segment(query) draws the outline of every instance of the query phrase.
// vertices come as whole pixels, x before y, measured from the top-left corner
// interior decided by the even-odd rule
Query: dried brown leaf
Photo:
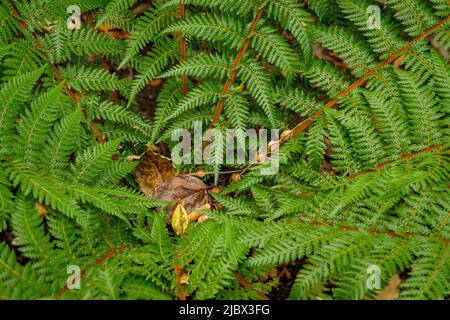
[[[135,172],[135,178],[139,185],[140,190],[146,195],[150,197],[154,197],[155,193],[157,187],[172,177],[176,176],[176,172],[172,165],[172,162],[167,158],[155,153],[149,151],[143,155],[141,159],[141,163],[136,167]]]
[[[206,206],[210,206],[210,197],[207,193],[208,186],[195,176],[181,174],[177,175],[170,159],[153,152],[149,151],[142,158],[141,164],[135,170],[135,176],[141,191],[148,196],[152,198],[164,201],[174,202],[177,204],[181,204],[188,214],[200,210],[205,210]],[[177,210],[175,205],[169,210],[168,219],[169,224],[172,220],[173,210]],[[199,218],[195,216],[195,221]]]
[[[401,280],[400,276],[397,274],[391,278],[387,287],[386,287],[377,294],[376,299],[377,300],[394,300],[398,299],[400,292],[400,288]]]

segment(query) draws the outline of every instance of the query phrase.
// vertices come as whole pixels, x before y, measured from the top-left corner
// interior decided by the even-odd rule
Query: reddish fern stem
[[[432,32],[439,28],[448,21],[450,20],[450,15],[443,19],[437,24],[420,35],[416,37],[406,44],[405,46],[394,52],[386,59],[379,64],[373,69],[364,74],[363,76],[341,92],[334,98],[317,111],[314,114],[314,115],[308,118],[293,128],[289,135],[282,139],[281,144],[283,144],[291,138],[296,136],[307,129],[315,122],[317,118],[321,116],[326,108],[332,108],[336,106],[339,102],[339,98],[345,96],[352,91],[360,87],[365,84],[368,79],[376,74],[381,69],[387,65],[393,62],[402,54],[408,51],[409,48],[418,41],[422,40],[429,36]]]
[[[103,69],[109,72],[109,66],[103,55],[99,53],[98,56],[100,60],[100,64]],[[94,21],[93,13],[89,13],[85,15],[90,25],[92,31],[95,31],[96,29]],[[114,90],[110,92],[110,96],[113,101],[117,104],[120,104],[120,99],[118,93]],[[93,60],[94,56],[94,53],[90,51],[89,55]]]
[[[239,282],[242,285],[246,288],[255,292],[261,300],[269,300],[269,298],[262,292],[255,289],[251,283],[247,282],[243,276],[237,271],[235,273],[236,278]]]
[[[430,237],[424,235],[413,233],[404,233],[400,234],[390,230],[375,230],[371,228],[363,229],[355,227],[346,226],[338,225],[333,225],[321,222],[313,221],[309,221],[305,222],[301,221],[301,217],[297,217],[296,219],[298,223],[311,225],[318,226],[333,227],[345,232],[360,232],[364,231],[374,235],[387,235],[394,238],[406,238],[408,239],[413,238],[417,238]],[[445,246],[449,244],[450,240],[441,237],[435,236],[433,238],[440,241],[444,242]]]
[[[381,169],[397,161],[402,160],[410,159],[418,155],[429,152],[437,150],[441,150],[443,146],[442,144],[438,144],[440,145],[430,146],[419,151],[403,155],[396,159],[385,163],[377,164],[374,168],[362,171],[348,176],[348,179],[353,179],[362,175]]]
[[[360,87],[365,84],[370,77],[376,75],[378,71],[387,65],[393,63],[401,54],[405,52],[415,43],[425,38],[437,29],[441,28],[443,24],[450,20],[450,15],[449,15],[438,23],[433,27],[415,38],[405,45],[405,46],[391,54],[392,55],[379,64],[373,69],[365,74],[359,79],[340,93],[321,108],[314,113],[313,115],[297,125],[286,135],[280,139],[280,147],[289,140],[309,128],[323,113],[326,108],[333,108],[338,104],[339,98],[345,96],[351,91]],[[241,175],[250,170],[255,164],[251,164],[241,171]]]
[[[176,248],[176,256],[177,262],[174,268],[176,278],[176,282],[178,290],[178,294],[179,300],[186,300],[186,293],[185,293],[181,279],[182,275],[182,272],[180,264],[178,263],[179,257],[178,251]]]
[[[241,47],[235,59],[231,68],[231,75],[225,83],[221,93],[222,96],[227,94],[232,85],[236,79],[237,75],[237,68],[240,64],[243,57],[248,49],[251,41],[250,37],[245,38]],[[267,0],[262,0],[261,3],[260,9],[259,9],[251,22],[250,29],[248,34],[249,36],[253,35],[255,31],[255,27],[257,23],[260,19],[262,15],[264,9],[263,5]],[[223,110],[224,104],[224,100],[220,98],[216,106],[215,112],[213,116],[213,119],[209,127],[210,129],[214,128],[215,123],[217,122]]]
[[[110,251],[96,259],[95,263],[94,261],[94,266],[98,266],[102,265],[105,261],[110,259],[118,253],[125,250],[128,247],[122,244],[119,248],[110,250]],[[57,294],[56,293],[56,298],[60,298],[63,294],[70,290],[67,286],[67,285],[60,290],[59,290]],[[80,274],[80,279],[84,277],[87,273],[87,269],[84,269]]]

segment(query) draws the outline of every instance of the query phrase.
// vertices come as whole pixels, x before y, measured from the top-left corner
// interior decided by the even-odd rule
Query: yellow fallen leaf
[[[244,89],[245,85],[246,84],[242,83],[236,87],[236,89],[238,92],[242,92]]]
[[[39,214],[39,216],[43,218],[47,216],[48,212],[47,208],[43,205],[37,202],[35,202],[35,207]]]
[[[187,270],[183,270],[183,273],[180,278],[180,283],[183,284],[188,284],[189,279],[190,275],[190,272]]]
[[[183,205],[179,204],[177,204],[172,216],[172,227],[176,234],[177,235],[179,236],[185,233],[189,223],[189,216],[186,210]]]

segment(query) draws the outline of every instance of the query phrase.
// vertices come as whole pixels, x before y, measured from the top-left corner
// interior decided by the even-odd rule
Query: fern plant
[[[0,7],[0,292],[1,299],[268,299],[280,284],[273,272],[293,263],[299,268],[287,299],[374,299],[395,275],[401,278],[398,299],[448,299],[450,290],[448,163],[450,10],[447,0],[388,0],[384,1],[322,0],[159,0],[148,3],[126,0],[78,1],[83,23],[80,29],[67,29],[67,8],[74,3],[64,0],[4,0]],[[278,157],[256,165],[223,164],[225,150],[214,150],[214,164],[178,165],[180,173],[202,169],[215,175],[202,178],[211,186],[220,183],[221,193],[211,192],[216,210],[201,212],[210,218],[202,223],[190,223],[183,237],[174,235],[165,221],[174,205],[141,195],[132,174],[139,161],[127,161],[153,144],[164,143],[174,146],[171,136],[182,128],[192,131],[199,122],[204,130],[265,128],[282,129]],[[142,115],[139,95],[153,80],[163,80],[155,99],[156,107],[150,120]],[[380,24],[374,28],[369,22],[371,4],[380,6]],[[67,281],[74,266],[82,288],[73,288]],[[280,161],[279,173],[270,176],[263,174],[272,161]],[[379,286],[369,286],[372,268],[379,270]],[[223,178],[228,170],[234,172],[232,184]]]

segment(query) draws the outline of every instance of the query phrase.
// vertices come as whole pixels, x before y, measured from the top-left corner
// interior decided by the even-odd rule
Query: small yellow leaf
[[[189,216],[186,210],[183,205],[179,204],[177,204],[172,216],[172,227],[176,234],[177,235],[179,236],[185,233],[189,223]]]
[[[39,214],[39,216],[43,218],[47,216],[48,212],[47,208],[43,205],[37,202],[35,202],[35,207]]]
[[[188,284],[189,279],[190,275],[190,272],[187,270],[183,270],[183,273],[180,278],[180,283],[183,284]]]

